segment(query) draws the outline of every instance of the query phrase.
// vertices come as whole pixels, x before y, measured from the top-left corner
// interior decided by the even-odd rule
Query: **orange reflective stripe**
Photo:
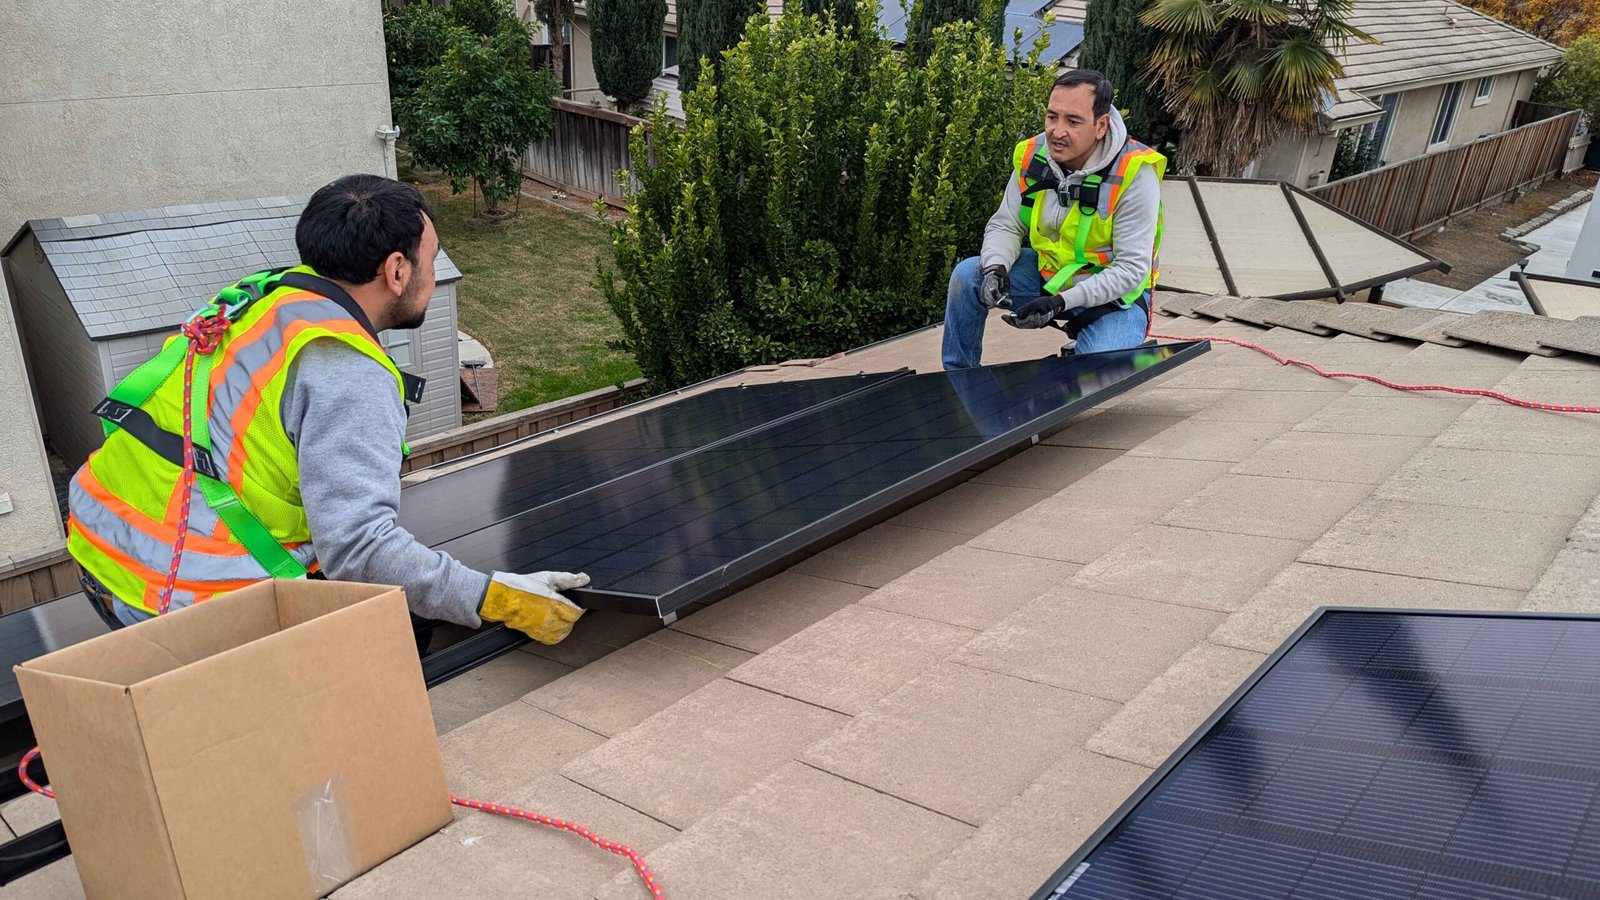
[[[166,579],[166,572],[159,572],[144,565],[121,551],[101,536],[74,519],[70,524],[88,543],[114,563],[142,580],[146,585],[147,595],[152,589],[158,594]],[[179,578],[175,584],[175,590],[183,590],[195,593],[218,593],[236,590],[258,583],[259,579],[251,579],[220,581],[201,581]]]
[[[239,352],[274,329],[285,303],[324,299],[305,290],[294,290],[274,300],[272,308],[245,331],[229,339],[223,348],[222,354],[213,364],[211,383],[213,393],[223,383]]]
[[[85,493],[102,505],[120,520],[153,539],[170,546],[176,539],[176,528],[153,520],[109,491],[94,475],[87,465],[80,468],[76,480]],[[218,557],[248,557],[248,552],[242,545],[223,538],[198,534],[192,530],[186,538],[186,550]],[[169,507],[168,521],[176,522],[175,507]],[[289,550],[301,545],[305,542],[293,542],[285,545]],[[83,528],[80,521],[79,526],[87,535],[90,530]],[[203,499],[197,497],[194,502],[203,503]]]
[[[1019,191],[1026,191],[1028,186],[1025,175],[1029,162],[1036,155],[1038,146],[1038,135],[1028,140],[1021,158],[1017,167]]]
[[[1141,152],[1127,154],[1120,161],[1115,175],[1118,180],[1112,187],[1108,208],[1113,214],[1121,192],[1126,183],[1125,174],[1128,168],[1136,159],[1148,163],[1153,163],[1160,155],[1153,151],[1139,151]]]
[[[337,334],[345,334],[371,338],[361,326],[352,320],[317,322],[298,320],[289,325],[284,331],[283,343],[277,354],[261,369],[251,374],[252,389],[243,397],[231,418],[231,425],[236,436],[227,458],[226,471],[235,491],[242,494],[247,431],[260,405],[263,392],[284,365],[296,337],[307,328],[315,328]]]

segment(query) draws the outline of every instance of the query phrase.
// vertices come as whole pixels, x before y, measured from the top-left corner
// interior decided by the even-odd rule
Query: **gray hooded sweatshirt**
[[[1094,274],[1079,274],[1062,294],[1067,310],[1108,304],[1135,290],[1151,271],[1160,204],[1160,181],[1153,169],[1143,166],[1129,184],[1123,185],[1112,222],[1113,246],[1110,266]],[[988,221],[982,246],[981,266],[999,265],[1011,268],[1028,236],[1028,228],[1017,219],[1022,199],[1015,172],[1008,181],[1000,207]],[[1066,173],[1051,159],[1050,168],[1065,186],[1081,183],[1084,177],[1105,167],[1117,156],[1127,139],[1127,129],[1118,111],[1113,107],[1106,135],[1100,140],[1084,169]],[[1041,229],[1048,235],[1058,235],[1069,209],[1056,191],[1046,191],[1035,196],[1036,209],[1042,209]]]

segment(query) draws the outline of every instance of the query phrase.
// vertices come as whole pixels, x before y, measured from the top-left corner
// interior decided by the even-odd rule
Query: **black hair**
[[[301,261],[324,277],[350,284],[366,284],[378,276],[385,260],[397,250],[415,265],[424,227],[422,215],[433,221],[435,214],[414,186],[376,175],[358,174],[343,177],[318,190],[307,204],[298,221],[295,238]]]
[[[1109,114],[1113,100],[1113,84],[1102,72],[1090,69],[1072,69],[1058,76],[1052,86],[1052,92],[1058,88],[1070,88],[1085,85],[1091,86],[1094,91],[1093,113],[1096,119]]]

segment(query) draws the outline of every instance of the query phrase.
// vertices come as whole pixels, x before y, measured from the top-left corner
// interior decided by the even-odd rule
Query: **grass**
[[[606,346],[621,335],[620,327],[594,284],[597,259],[611,252],[604,231],[592,217],[576,214],[524,196],[518,218],[492,223],[472,218],[472,194],[451,195],[447,183],[418,185],[438,214],[437,226],[443,248],[464,275],[457,290],[459,327],[487,346],[499,371],[500,394],[497,415],[635,379],[641,374],[631,356]]]

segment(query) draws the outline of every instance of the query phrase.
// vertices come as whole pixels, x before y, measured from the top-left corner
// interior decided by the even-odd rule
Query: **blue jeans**
[[[968,257],[954,266],[949,283],[941,362],[946,370],[980,366],[983,336],[989,312],[977,297],[982,278],[980,257]],[[1148,323],[1144,310],[1135,306],[1105,314],[1079,333],[1074,352],[1083,354],[1137,347],[1145,340]],[[1009,274],[1013,302],[1020,305],[1042,294],[1043,280],[1039,271],[1037,251],[1024,247]]]

